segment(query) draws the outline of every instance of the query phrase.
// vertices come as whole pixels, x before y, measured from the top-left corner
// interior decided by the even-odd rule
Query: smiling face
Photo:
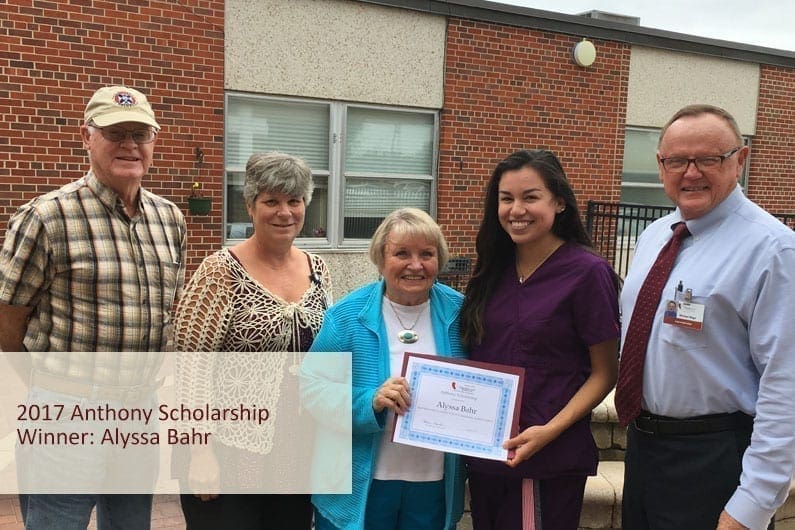
[[[703,216],[714,208],[728,196],[734,189],[740,176],[749,148],[744,147],[715,167],[699,170],[694,163],[690,163],[684,171],[668,171],[659,162],[660,158],[682,157],[691,158],[720,155],[742,145],[738,140],[729,124],[720,117],[713,114],[701,114],[696,116],[685,116],[673,122],[665,132],[660,142],[657,156],[660,175],[666,194],[679,208],[684,219],[688,220]]]
[[[252,205],[247,205],[247,210],[253,221],[255,237],[263,238],[267,242],[278,242],[291,244],[303,228],[305,213],[305,203],[303,198],[292,196],[282,193],[273,193],[262,190],[256,197]]]
[[[561,211],[564,206],[563,200],[556,197],[548,190],[540,174],[534,169],[526,166],[519,169],[505,171],[500,180],[498,188],[498,216],[500,224],[516,245],[530,244],[544,240],[552,235],[551,229],[555,220],[555,215]]]
[[[85,146],[87,150],[92,171],[100,181],[118,192],[128,189],[132,186],[139,185],[142,179],[147,173],[152,163],[155,141],[143,144],[136,144],[128,133],[121,142],[114,142],[107,140],[99,129],[83,125],[81,129],[81,135]],[[124,122],[107,127],[107,129],[123,129],[129,131],[141,129],[149,129],[148,125],[136,122]]]
[[[386,294],[390,300],[403,305],[416,305],[428,300],[430,290],[439,272],[438,250],[435,244],[424,237],[406,233],[394,232],[387,237],[384,249],[384,262],[379,271],[385,280],[386,288]]]

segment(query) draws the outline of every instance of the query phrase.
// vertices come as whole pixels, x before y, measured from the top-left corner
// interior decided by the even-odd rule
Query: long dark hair
[[[515,261],[515,245],[498,220],[499,184],[504,172],[528,167],[537,170],[550,194],[564,202],[565,208],[555,216],[551,232],[564,241],[576,243],[594,253],[592,242],[581,219],[574,194],[559,160],[550,150],[521,150],[513,153],[498,163],[487,183],[483,216],[476,240],[477,258],[473,274],[467,285],[461,315],[462,341],[470,348],[480,343],[484,336],[483,318],[486,304],[501,277],[506,265]]]

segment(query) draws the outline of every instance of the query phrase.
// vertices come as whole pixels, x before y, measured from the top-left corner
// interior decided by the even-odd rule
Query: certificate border
[[[493,382],[500,392],[500,406],[503,410],[510,405],[510,395],[513,390],[513,382],[505,386],[505,380],[498,377],[490,377],[484,374],[474,374],[460,373],[454,369],[455,365],[471,367],[516,376],[516,400],[513,405],[513,413],[510,419],[509,437],[518,435],[519,420],[524,382],[524,368],[520,367],[438,356],[405,351],[401,375],[406,376],[408,364],[411,357],[420,358],[442,364],[442,366],[433,366],[423,365],[421,370],[413,372],[408,386],[413,389],[424,374],[455,375],[479,384],[487,384]],[[492,434],[491,445],[479,444],[453,438],[402,430],[400,438],[393,432],[393,441],[397,442],[401,440],[425,442],[448,448],[453,452],[464,450],[469,455],[495,459],[494,449],[498,447],[501,452],[500,440],[496,439],[504,430],[506,416],[502,415]],[[410,409],[400,420],[410,422],[412,413]],[[393,428],[395,432],[398,418],[395,414]],[[509,459],[513,457],[513,449],[507,455]],[[446,369],[445,364],[453,365]]]

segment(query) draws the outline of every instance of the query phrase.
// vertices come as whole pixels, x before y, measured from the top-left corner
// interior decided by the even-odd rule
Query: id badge
[[[705,305],[689,301],[678,301],[668,300],[666,303],[666,309],[663,320],[664,323],[698,331],[703,329]]]

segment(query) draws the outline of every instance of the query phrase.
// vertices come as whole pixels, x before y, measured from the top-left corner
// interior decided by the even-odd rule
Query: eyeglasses
[[[722,165],[723,161],[730,157],[740,150],[742,147],[736,147],[723,154],[712,156],[706,156],[693,158],[675,157],[660,158],[659,160],[665,170],[680,173],[684,173],[692,162],[700,172],[715,168]]]
[[[102,128],[92,124],[91,126],[99,131],[106,140],[115,143],[119,143],[125,141],[129,136],[137,144],[145,144],[153,142],[157,134],[155,130],[150,128],[145,128],[129,130],[119,127],[108,127]]]

